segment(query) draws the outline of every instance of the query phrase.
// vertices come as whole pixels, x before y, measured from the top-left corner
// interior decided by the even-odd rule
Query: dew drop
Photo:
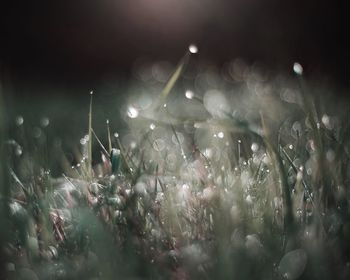
[[[83,145],[85,145],[87,141],[86,140],[85,138],[81,138],[80,140],[80,144]]]
[[[211,158],[213,155],[213,150],[210,148],[206,148],[203,153],[203,155],[207,158]]]
[[[298,181],[301,181],[303,177],[303,175],[302,171],[298,171],[297,174],[297,175],[296,177]]]
[[[248,195],[245,200],[246,200],[247,204],[252,204],[253,202],[252,197],[249,195]]]
[[[48,126],[50,122],[49,118],[45,117],[43,117],[42,119],[41,117],[40,123],[43,128]]]
[[[189,49],[190,53],[194,54],[198,53],[198,47],[196,45],[192,44],[189,46]]]
[[[17,155],[18,157],[22,155],[23,151],[21,146],[17,145],[16,149],[15,150],[16,157]]]
[[[252,152],[254,152],[254,153],[258,151],[259,149],[259,145],[256,143],[252,143],[251,148]]]
[[[301,64],[297,62],[296,61],[293,65],[293,71],[298,75],[302,75],[303,73],[303,68]]]
[[[330,122],[330,119],[328,115],[324,114],[322,117],[322,123],[326,126],[328,126]]]
[[[127,113],[128,117],[133,118],[137,118],[139,114],[139,112],[135,107],[131,106],[130,106],[127,111]]]
[[[18,116],[17,116],[15,121],[17,126],[21,126],[24,122],[24,120],[22,116],[20,115]]]
[[[130,143],[130,147],[131,149],[135,149],[137,146],[136,142],[135,141],[131,141]]]
[[[188,99],[193,99],[194,95],[194,94],[191,90],[187,90],[185,93],[185,97]]]
[[[218,138],[222,138],[220,139],[224,138],[224,133],[222,132],[220,132],[217,134]]]
[[[230,106],[228,101],[225,95],[221,92],[217,90],[208,90],[204,95],[203,100],[203,104],[205,108],[213,117],[218,118],[227,118],[227,116],[230,111]]]

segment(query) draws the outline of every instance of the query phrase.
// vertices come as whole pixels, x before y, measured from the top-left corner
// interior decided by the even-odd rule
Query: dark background
[[[295,60],[301,62],[310,78],[326,78],[338,85],[348,87],[349,81],[347,72],[349,57],[346,41],[348,36],[348,12],[340,1],[319,0],[201,0],[52,0],[50,1],[2,1],[1,14],[1,54],[0,58],[1,76],[3,85],[11,85],[11,94],[17,95],[30,94],[41,94],[48,88],[76,89],[77,94],[95,86],[103,80],[113,77],[122,81],[130,77],[133,63],[139,56],[146,56],[152,59],[166,59],[176,63],[190,43],[195,43],[199,46],[201,59],[209,59],[218,64],[233,58],[242,57],[249,61],[262,61],[271,68],[287,70]]]
[[[260,62],[277,73],[292,75],[293,62],[298,61],[303,65],[306,79],[312,83],[329,86],[331,95],[347,97],[347,92],[350,85],[348,77],[349,57],[347,41],[349,17],[345,6],[341,1],[321,0],[132,0],[65,0],[29,1],[3,0],[0,5],[0,90],[4,101],[5,121],[8,125],[9,135],[21,144],[38,142],[33,132],[37,130],[43,117],[49,118],[50,126],[41,129],[50,141],[61,143],[68,158],[73,158],[71,150],[79,145],[79,139],[87,133],[87,126],[90,90],[94,89],[93,126],[98,136],[106,143],[105,119],[110,119],[111,131],[124,135],[123,107],[128,103],[128,98],[139,91],[131,89],[134,82],[133,72],[135,60],[145,56],[151,61],[168,60],[175,66],[191,43],[198,45],[200,51],[195,60],[208,60],[220,67],[225,61],[243,57],[248,63]],[[17,126],[15,121],[17,116],[23,116],[25,125]],[[60,170],[54,161],[50,166],[51,170]],[[21,140],[17,137],[19,133],[25,137]]]

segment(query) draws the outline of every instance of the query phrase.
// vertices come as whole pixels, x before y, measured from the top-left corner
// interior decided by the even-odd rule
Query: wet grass
[[[349,123],[337,103],[325,103],[325,98],[316,96],[308,90],[308,83],[303,79],[301,66],[295,70],[297,77],[280,81],[249,68],[237,69],[237,63],[232,66],[230,80],[223,73],[219,78],[210,67],[192,79],[185,69],[189,56],[188,52],[160,91],[153,82],[154,94],[147,95],[152,102],[145,102],[144,94],[132,96],[122,116],[128,128],[115,133],[111,129],[114,121],[95,123],[92,95],[83,126],[87,132],[76,145],[69,146],[72,156],[67,157],[66,147],[48,136],[47,121],[30,134],[23,133],[27,124],[19,120],[9,135],[2,126],[1,171],[1,243],[3,268],[2,273],[11,279],[284,279],[348,279],[350,273],[349,258],[350,231],[349,206]],[[181,93],[191,83],[196,92],[195,96]],[[54,177],[52,171],[53,158],[56,164]]]

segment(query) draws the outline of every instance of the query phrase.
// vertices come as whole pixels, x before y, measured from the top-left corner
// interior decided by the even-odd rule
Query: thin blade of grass
[[[283,192],[283,198],[286,211],[285,210],[284,217],[284,230],[287,238],[292,238],[295,230],[295,225],[293,213],[292,202],[291,194],[289,188],[286,171],[281,157],[278,153],[278,148],[273,146],[270,140],[271,135],[265,121],[264,115],[260,112],[261,117],[261,121],[264,141],[267,149],[273,157],[275,161],[278,172],[280,176],[282,190]]]
[[[175,71],[172,75],[167,82],[161,93],[161,98],[165,100],[174,86],[176,82],[179,78],[183,70],[189,59],[189,54],[188,51],[180,61]]]
[[[130,175],[132,175],[131,167],[130,166],[128,161],[127,156],[125,152],[124,148],[120,141],[119,136],[116,140],[118,146],[124,163],[125,163],[127,170]]]
[[[109,121],[108,119],[106,120],[107,128],[108,144],[108,153],[110,154],[112,150],[112,146],[111,137],[110,130]]]
[[[106,157],[109,158],[109,154],[108,152],[98,137],[95,132],[93,128],[91,129],[92,133],[100,146],[102,150],[105,154]]]
[[[89,111],[89,115],[88,120],[89,118],[88,127],[88,133],[89,137],[88,148],[88,157],[87,161],[88,177],[89,175],[91,179],[92,177],[92,109],[93,95],[93,91],[91,91],[90,94],[90,102]]]

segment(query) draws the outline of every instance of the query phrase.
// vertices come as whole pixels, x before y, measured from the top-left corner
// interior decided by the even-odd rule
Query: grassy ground
[[[183,58],[164,86],[166,71],[159,65],[153,69],[153,79],[141,72],[142,86],[133,88],[129,98],[117,113],[105,105],[99,110],[98,93],[88,96],[79,117],[79,133],[66,133],[63,127],[59,141],[54,124],[44,117],[36,126],[18,116],[10,129],[2,127],[1,166],[1,221],[2,274],[9,279],[289,279],[348,279],[350,275],[349,162],[349,137],[345,106],[336,98],[330,99],[318,88],[303,79],[301,65],[295,64],[293,79],[272,75],[255,66],[248,66],[238,60],[219,71],[211,67],[188,65],[189,53]]]

